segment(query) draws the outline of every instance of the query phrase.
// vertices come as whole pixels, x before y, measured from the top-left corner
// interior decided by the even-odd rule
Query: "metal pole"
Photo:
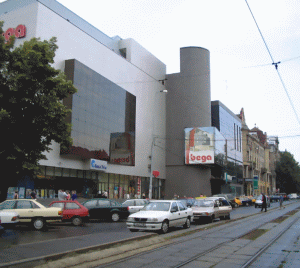
[[[153,151],[154,147],[155,137],[152,138],[151,150],[150,171],[150,175],[149,190],[149,198],[151,201],[152,197],[152,188],[153,172]]]

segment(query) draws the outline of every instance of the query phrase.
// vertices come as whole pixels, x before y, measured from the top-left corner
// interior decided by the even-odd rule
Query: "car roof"
[[[214,196],[216,197],[207,197],[204,199],[211,200],[217,200],[222,199],[227,200],[223,197],[219,196],[218,197]]]

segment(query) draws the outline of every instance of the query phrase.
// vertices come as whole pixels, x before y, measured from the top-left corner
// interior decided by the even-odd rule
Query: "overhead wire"
[[[287,96],[291,106],[293,110],[299,125],[300,125],[300,121],[297,113],[293,103],[289,94],[282,78],[279,72],[278,67],[278,65],[282,62],[275,62],[268,46],[264,38],[256,20],[252,11],[247,1],[248,0],[245,0],[246,3],[254,21],[260,34],[263,41],[270,57],[272,61],[272,65],[274,65],[280,80],[283,87]]]

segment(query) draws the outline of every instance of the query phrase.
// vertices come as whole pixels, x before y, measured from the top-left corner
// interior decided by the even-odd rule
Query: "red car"
[[[63,216],[62,221],[67,222],[72,222],[73,225],[78,226],[83,224],[81,223],[88,221],[89,219],[89,210],[77,201],[67,200],[63,200],[65,201],[54,201],[50,203],[49,207],[57,207],[62,208],[63,212]]]

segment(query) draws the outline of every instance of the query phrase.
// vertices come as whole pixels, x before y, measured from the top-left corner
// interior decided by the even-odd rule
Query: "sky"
[[[279,136],[279,147],[281,151],[287,150],[294,155],[296,161],[300,163],[300,100],[299,96],[300,80],[300,0],[223,0],[74,0],[57,0],[62,4],[110,37],[117,35],[124,39],[133,38],[166,65],[168,74],[180,72],[179,59],[180,47],[195,46],[206,48],[210,51],[211,85],[211,99],[220,101],[237,115],[243,107],[247,124],[250,129],[256,126],[269,136]],[[249,9],[248,4],[263,36],[263,40]],[[273,63],[280,62],[277,72]]]

